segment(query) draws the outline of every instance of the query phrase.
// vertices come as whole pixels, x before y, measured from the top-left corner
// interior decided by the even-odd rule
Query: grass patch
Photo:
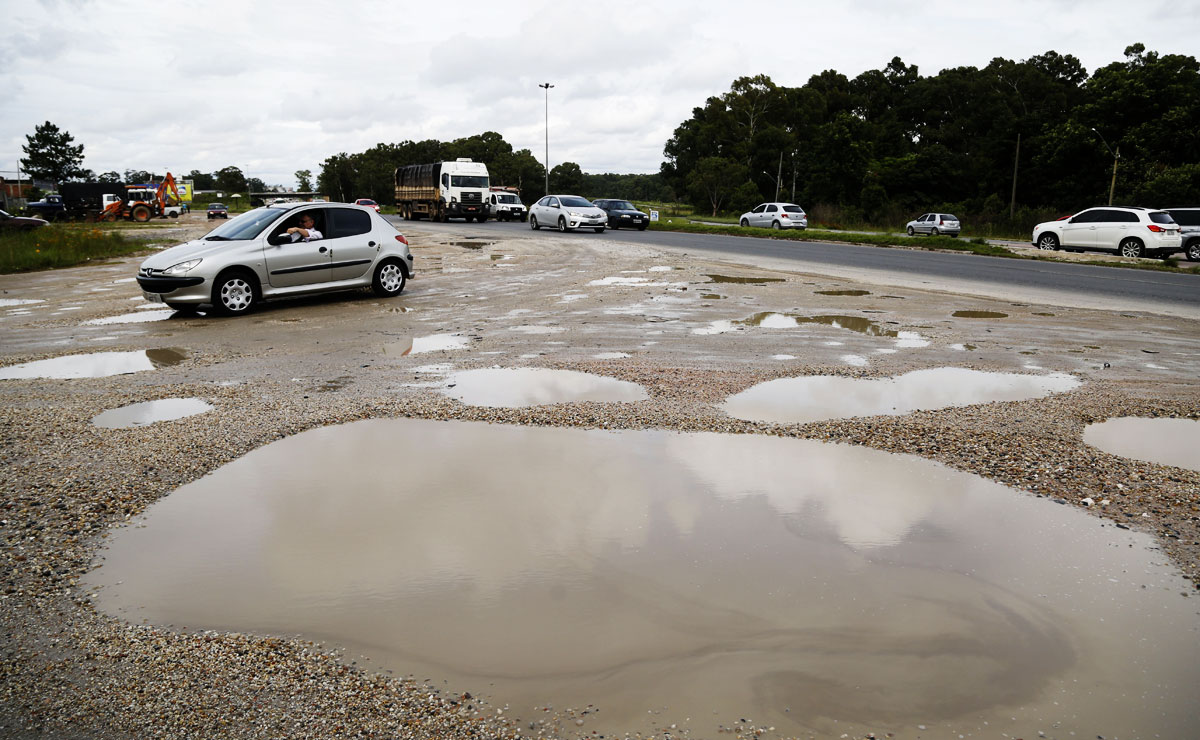
[[[1018,257],[1003,247],[987,244],[981,239],[966,240],[943,236],[933,237],[911,237],[886,234],[862,234],[824,231],[819,229],[797,230],[775,230],[767,228],[749,227],[745,228],[734,225],[714,225],[690,223],[684,220],[674,220],[670,223],[661,220],[651,223],[651,228],[656,230],[741,236],[767,237],[779,240],[808,242],[815,241],[848,243],[877,246],[900,247],[961,251],[990,256]]]
[[[7,274],[76,266],[90,261],[130,255],[145,250],[147,245],[142,239],[129,239],[123,232],[101,224],[79,226],[53,224],[31,230],[0,234],[0,274]]]

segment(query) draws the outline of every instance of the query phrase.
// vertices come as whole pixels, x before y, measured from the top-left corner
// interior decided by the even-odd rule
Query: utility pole
[[[779,159],[779,162],[777,171],[776,182],[775,201],[778,202],[781,182],[783,152],[781,151]]]
[[[545,90],[545,194],[549,194],[549,171],[548,146],[548,90],[555,86],[547,82],[538,86]]]
[[[1109,153],[1114,157],[1112,178],[1110,188],[1110,192],[1108,205],[1112,205],[1115,189],[1116,176],[1118,163],[1120,158],[1119,149],[1119,144],[1115,152],[1107,143],[1104,137],[1096,128],[1092,127],[1091,130],[1096,133],[1101,139]]]
[[[1021,133],[1018,132],[1015,157],[1014,158],[1014,166],[1012,186],[1012,191],[1010,203],[1010,221],[1015,218],[1015,199],[1017,183],[1017,177],[1019,160],[1019,156]]]

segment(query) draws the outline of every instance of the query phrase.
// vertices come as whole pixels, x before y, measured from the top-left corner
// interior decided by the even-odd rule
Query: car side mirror
[[[290,235],[286,234],[286,231],[272,236],[268,239],[268,243],[274,246],[280,246],[291,242]]]

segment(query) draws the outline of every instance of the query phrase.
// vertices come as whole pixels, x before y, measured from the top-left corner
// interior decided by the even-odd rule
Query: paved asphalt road
[[[766,238],[648,231],[610,230],[600,235],[587,230],[565,236],[582,240],[620,240],[691,253],[696,256],[774,268],[866,279],[877,283],[899,285],[1112,310],[1137,310],[1200,318],[1200,275],[1065,263],[989,257],[969,254],[816,242],[796,242]],[[505,235],[561,237],[555,230],[531,231],[526,223],[489,221],[484,224],[409,222],[389,217],[400,228],[469,230],[495,238]]]

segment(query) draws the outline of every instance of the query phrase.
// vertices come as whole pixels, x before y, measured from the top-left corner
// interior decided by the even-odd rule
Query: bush
[[[0,273],[5,274],[75,266],[94,259],[102,259],[135,253],[146,249],[144,242],[127,240],[120,232],[91,225],[83,226],[53,224],[26,231],[0,232]]]

